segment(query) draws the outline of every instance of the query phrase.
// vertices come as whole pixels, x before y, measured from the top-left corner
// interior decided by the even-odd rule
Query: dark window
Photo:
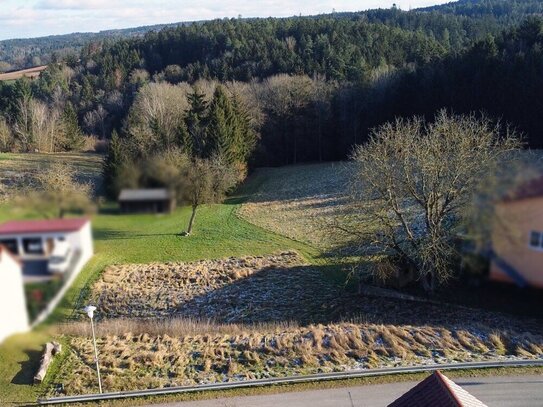
[[[15,239],[7,239],[3,240],[0,240],[0,246],[4,246],[5,247],[13,254],[18,255],[18,249],[17,240]]]
[[[30,254],[42,255],[44,252],[43,243],[41,238],[26,238],[24,239],[23,240],[23,246],[25,253]]]
[[[541,233],[536,231],[532,231],[530,237],[530,246],[536,248],[540,248],[541,246]]]

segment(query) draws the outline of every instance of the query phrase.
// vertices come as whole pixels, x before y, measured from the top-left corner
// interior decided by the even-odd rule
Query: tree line
[[[443,106],[458,112],[485,111],[492,117],[503,118],[528,136],[529,145],[539,148],[542,125],[537,119],[540,111],[542,26],[541,18],[525,16],[540,11],[542,4],[531,0],[507,2],[492,0],[483,2],[462,2],[423,11],[377,10],[361,13],[342,13],[304,18],[219,20],[166,29],[137,38],[87,43],[78,58],[66,58],[59,64],[52,64],[34,83],[23,80],[0,86],[0,149],[26,151],[60,151],[82,148],[85,133],[103,141],[110,140],[114,132],[122,140],[133,140],[150,145],[163,143],[185,149],[203,149],[193,155],[207,158],[218,148],[210,140],[213,126],[217,132],[239,132],[233,123],[242,122],[253,133],[247,145],[223,146],[227,154],[244,155],[243,161],[253,166],[289,164],[306,161],[346,159],[355,144],[363,143],[373,127],[399,116],[421,115],[430,119]],[[193,95],[195,87],[205,94],[205,115],[191,110],[188,95]],[[218,127],[207,110],[212,106],[224,105],[226,98],[230,101],[221,114],[215,109],[215,122],[225,114],[237,117]],[[213,105],[213,94],[218,83],[226,97]],[[142,122],[143,112],[154,117],[150,122]],[[205,116],[204,125],[194,125]],[[248,141],[236,135],[237,143]]]

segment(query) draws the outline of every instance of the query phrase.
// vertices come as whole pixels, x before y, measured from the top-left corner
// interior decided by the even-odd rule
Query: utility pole
[[[91,324],[92,333],[94,349],[97,374],[98,378],[99,390],[101,394],[103,393],[102,388],[100,372],[99,365],[97,348],[96,341],[94,325],[93,321],[94,311],[96,310],[96,306],[89,305],[84,308],[84,310],[90,318]]]

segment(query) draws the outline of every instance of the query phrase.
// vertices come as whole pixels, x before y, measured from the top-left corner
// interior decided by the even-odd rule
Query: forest
[[[542,111],[543,75],[543,3],[535,0],[467,0],[408,12],[396,8],[304,17],[255,19],[226,19],[164,28],[138,37],[91,40],[83,45],[78,54],[55,55],[47,70],[35,81],[22,80],[0,83],[0,151],[62,151],[88,149],[109,150],[106,178],[119,170],[119,161],[139,162],[172,146],[203,159],[222,154],[243,173],[253,167],[344,159],[352,153],[354,146],[366,141],[371,129],[394,118],[419,115],[431,120],[437,111],[444,108],[455,113],[483,112],[496,121],[501,121],[523,134],[529,147],[543,148],[543,124],[539,119]]]

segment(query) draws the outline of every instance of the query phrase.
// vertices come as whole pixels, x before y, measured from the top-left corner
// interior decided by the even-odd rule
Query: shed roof
[[[90,221],[85,218],[74,218],[72,219],[37,220],[15,221],[9,221],[1,225],[0,226],[0,235],[13,235],[35,233],[68,232],[73,232],[78,231]]]
[[[409,406],[426,407],[432,407],[436,406],[445,407],[487,407],[486,405],[438,371],[436,371],[399,398],[389,405],[389,407],[405,407]]]
[[[167,200],[171,199],[171,194],[167,189],[163,188],[156,188],[152,189],[123,189],[120,194],[118,200],[121,201],[148,201],[163,200]]]

